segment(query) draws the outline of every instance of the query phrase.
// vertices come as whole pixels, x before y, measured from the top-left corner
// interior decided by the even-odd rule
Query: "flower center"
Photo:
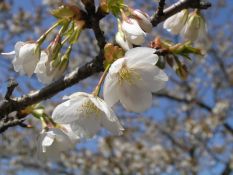
[[[121,84],[124,80],[125,81],[131,84],[135,84],[136,79],[137,80],[140,80],[141,78],[140,74],[136,72],[133,68],[129,68],[126,64],[127,63],[124,63],[118,73],[118,78]]]
[[[99,116],[101,112],[101,111],[92,101],[88,99],[89,100],[87,100],[81,105],[81,109],[78,109],[85,114],[87,116],[91,116],[92,114],[96,114],[94,115]]]

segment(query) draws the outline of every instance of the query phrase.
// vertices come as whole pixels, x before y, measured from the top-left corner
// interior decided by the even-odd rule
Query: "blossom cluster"
[[[102,99],[94,92],[90,94],[83,92],[77,92],[69,96],[64,98],[66,101],[58,105],[53,111],[52,116],[53,121],[57,123],[63,131],[56,129],[50,129],[47,131],[43,131],[39,140],[39,152],[41,152],[48,158],[57,158],[58,153],[68,149],[67,143],[75,143],[84,138],[91,138],[97,134],[101,127],[105,128],[115,135],[120,135],[124,131],[123,127],[112,108],[119,100],[125,109],[132,112],[143,112],[152,106],[152,93],[156,92],[164,87],[168,78],[165,72],[155,66],[158,60],[158,55],[155,54],[156,50],[151,48],[143,47],[137,47],[126,52],[125,56],[115,61],[110,67],[105,79],[103,87],[103,93],[104,99]],[[53,151],[49,151],[51,147],[53,147]],[[67,141],[68,137],[71,141]]]
[[[189,12],[189,10],[187,9],[185,9],[180,12],[172,16],[165,21],[163,27],[168,31],[175,35],[180,34],[186,40],[195,41],[200,40],[206,37],[207,35],[207,28],[204,17],[202,16],[200,11],[198,10],[192,11],[194,12]]]
[[[68,60],[64,59],[64,57],[57,58],[56,60],[60,60],[55,63],[52,59],[51,54],[47,51],[43,50],[43,51],[38,50],[38,44],[33,42],[22,42],[20,41],[15,44],[15,48],[14,51],[7,53],[3,53],[1,54],[9,57],[13,59],[12,62],[15,71],[18,72],[23,75],[24,74],[30,77],[31,77],[33,73],[37,73],[36,74],[39,80],[40,81],[45,84],[48,84],[55,80],[59,78],[63,75],[65,71],[67,66]]]
[[[123,133],[124,129],[120,121],[112,108],[116,104],[120,102],[127,111],[134,112],[143,112],[151,107],[153,94],[165,87],[168,77],[164,71],[158,67],[159,57],[156,47],[135,47],[144,43],[146,34],[152,32],[152,26],[149,16],[145,13],[139,10],[128,8],[124,10],[120,10],[121,17],[118,16],[118,31],[115,38],[120,47],[126,51],[123,55],[116,53],[109,54],[113,59],[105,58],[107,64],[104,72],[100,80],[93,93],[89,94],[85,92],[77,92],[69,96],[64,98],[64,102],[56,106],[52,114],[51,118],[48,119],[42,115],[38,117],[42,120],[43,129],[38,140],[38,155],[40,159],[46,159],[59,160],[61,152],[65,151],[74,147],[76,143],[83,139],[88,139],[94,137],[102,127],[106,129],[115,135],[119,135]],[[53,15],[59,19],[59,23],[50,29],[36,42],[16,42],[14,51],[1,54],[11,57],[15,72],[32,76],[34,72],[42,83],[48,84],[61,77],[64,73],[67,67],[72,45],[77,41],[81,31],[85,25],[80,10],[70,6],[64,6],[57,10],[53,11]],[[206,30],[204,20],[198,11],[189,14],[188,10],[184,10],[165,21],[164,26],[167,30],[175,34],[182,32],[186,39],[195,40]],[[49,32],[58,25],[62,25],[61,29],[47,49],[41,50],[41,45]],[[60,53],[62,45],[69,40],[69,45],[64,55]],[[187,53],[190,49],[186,45],[181,47],[177,45],[173,49],[178,49]],[[67,38],[61,42],[61,36],[69,34]],[[100,97],[101,87],[103,87],[103,99]],[[76,19],[75,23],[66,19]],[[167,50],[172,51],[170,45]],[[114,57],[114,55],[122,55],[119,57]]]

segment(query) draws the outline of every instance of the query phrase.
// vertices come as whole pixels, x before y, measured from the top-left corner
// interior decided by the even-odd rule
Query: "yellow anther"
[[[90,116],[94,114],[96,116],[98,116],[101,112],[101,111],[92,101],[88,99],[88,100],[84,102],[81,106],[81,109],[77,109],[80,111],[84,113],[85,113],[86,116]]]
[[[122,81],[126,81],[130,83],[130,84],[134,84],[135,82],[135,80],[137,80],[141,79],[141,77],[133,68],[129,68],[126,64],[123,64],[121,69],[119,71],[118,76],[119,74],[119,78],[120,84]]]

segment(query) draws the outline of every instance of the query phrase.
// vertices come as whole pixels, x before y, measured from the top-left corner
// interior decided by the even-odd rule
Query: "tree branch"
[[[103,68],[102,63],[98,63],[98,55],[94,60],[86,64],[80,68],[72,72],[63,78],[61,78],[53,83],[39,90],[27,95],[17,98],[15,98],[9,101],[1,101],[0,106],[0,108],[1,118],[10,113],[15,111],[19,111],[25,108],[26,107],[39,102],[43,100],[47,99],[53,96],[59,92],[71,86],[88,77],[98,72],[102,71]]]
[[[18,98],[14,98],[10,99],[10,97],[16,85],[9,86],[6,96],[6,100],[2,100],[0,103],[0,119],[2,119],[6,116],[12,112],[21,110],[29,106],[51,97],[63,90],[77,83],[82,80],[87,78],[96,73],[103,71],[103,59],[104,61],[103,53],[103,49],[106,43],[104,35],[99,26],[99,22],[106,14],[101,13],[98,10],[98,15],[95,10],[94,4],[92,0],[84,0],[87,7],[88,5],[88,13],[85,18],[88,27],[93,29],[98,45],[100,49],[98,56],[90,62],[86,64],[74,71],[62,78],[43,88],[42,89]],[[17,122],[12,122],[12,125],[11,125],[9,120],[7,124],[4,128],[8,126],[12,126]],[[1,129],[3,126],[3,124],[0,127]]]
[[[181,0],[167,8],[161,14],[161,10],[159,10],[161,8],[159,4],[159,7],[155,14],[151,17],[151,24],[152,22],[153,26],[157,26],[160,23],[164,21],[171,16],[181,11],[181,10],[191,8],[206,9],[210,7],[211,7],[211,3],[207,2],[200,2],[200,0],[185,0],[181,1]]]
[[[10,100],[12,94],[14,90],[18,85],[18,84],[15,80],[11,78],[8,83],[7,90],[5,97],[6,100]]]

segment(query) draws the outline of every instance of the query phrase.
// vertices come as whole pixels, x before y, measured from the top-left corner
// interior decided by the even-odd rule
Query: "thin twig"
[[[206,9],[210,7],[211,7],[211,3],[207,2],[202,2],[201,4],[199,0],[181,0],[183,1],[179,1],[176,3],[167,8],[163,11],[163,15],[158,15],[158,10],[151,18],[151,24],[152,22],[153,26],[157,26],[157,25],[165,20],[171,16],[181,11],[181,10],[191,8]]]

